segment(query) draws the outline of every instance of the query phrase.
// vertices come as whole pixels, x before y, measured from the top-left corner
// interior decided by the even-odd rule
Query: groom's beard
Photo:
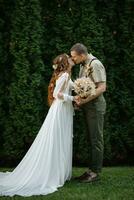
[[[79,63],[82,64],[84,67],[86,63],[85,62],[85,61],[83,61]]]

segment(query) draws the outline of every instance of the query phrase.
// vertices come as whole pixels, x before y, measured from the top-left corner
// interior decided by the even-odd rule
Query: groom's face
[[[79,54],[75,51],[71,51],[71,57],[75,64],[78,64],[84,61],[85,59],[84,55],[83,54]]]

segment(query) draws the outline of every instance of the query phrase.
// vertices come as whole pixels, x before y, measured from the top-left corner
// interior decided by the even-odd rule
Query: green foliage
[[[11,63],[12,69],[10,73],[11,78],[10,80],[10,84],[8,88],[9,93],[8,98],[8,108],[9,106],[8,115],[9,116],[6,120],[4,135],[4,154],[19,158],[22,153],[24,153],[25,148],[31,143],[41,124],[42,119],[41,115],[43,108],[43,100],[41,94],[42,73],[44,69],[44,65],[41,58],[41,48],[40,50],[42,35],[41,24],[40,7],[39,2],[35,0],[28,1],[28,3],[27,4],[25,0],[21,1],[16,1],[15,3],[14,12],[12,13],[11,28],[10,53],[11,58],[12,62]]]
[[[1,158],[7,156],[7,160],[12,158],[17,161],[22,158],[34,139],[45,117],[48,110],[47,101],[47,88],[52,72],[52,61],[55,56],[64,52],[69,53],[69,50],[74,43],[81,42],[85,44],[92,53],[102,61],[106,68],[107,74],[107,91],[105,95],[107,103],[107,112],[105,118],[105,124],[104,137],[105,143],[104,162],[106,165],[111,164],[121,164],[125,163],[134,164],[133,153],[134,142],[133,138],[134,126],[134,119],[133,115],[134,111],[133,88],[134,73],[133,62],[133,51],[134,37],[132,33],[132,25],[134,19],[132,13],[132,0],[124,0],[120,5],[117,0],[109,1],[103,0],[59,1],[17,0],[1,1],[0,6],[1,10],[0,15],[0,67],[1,71],[0,76],[0,110],[1,146]],[[74,164],[88,164],[88,151],[90,147],[88,146],[85,125],[82,112],[76,112],[74,119]],[[72,79],[74,79],[78,76],[79,68],[77,65],[73,70]]]
[[[103,171],[101,175],[101,180],[90,184],[83,184],[73,179],[65,183],[64,187],[60,188],[58,191],[48,195],[42,195],[27,197],[28,198],[15,195],[17,196],[13,197],[2,197],[1,195],[1,200],[26,200],[24,199],[33,200],[57,200],[61,199],[66,200],[90,200],[88,199],[97,200],[112,200],[133,200],[134,196],[133,190],[134,186],[134,182],[132,180],[132,176],[134,173],[134,168],[132,167],[108,167],[103,169]],[[73,168],[73,172],[72,176],[74,177],[79,176],[84,172],[85,172],[86,168]],[[10,170],[11,172],[11,169],[0,169],[0,171],[5,171]]]

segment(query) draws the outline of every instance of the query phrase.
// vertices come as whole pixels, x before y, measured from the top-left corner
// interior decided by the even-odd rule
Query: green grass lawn
[[[97,182],[91,183],[80,183],[76,180],[72,180],[68,182],[61,188],[56,192],[52,194],[50,194],[46,196],[40,196],[22,197],[18,196],[10,197],[0,197],[0,200],[21,200],[25,199],[30,200],[134,200],[134,167],[106,167],[108,168],[103,168],[103,170],[101,176],[101,180]],[[77,176],[84,172],[86,168],[73,168],[73,176]],[[0,170],[3,171],[3,169]]]

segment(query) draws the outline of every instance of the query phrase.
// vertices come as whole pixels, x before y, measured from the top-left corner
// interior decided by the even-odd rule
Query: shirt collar
[[[85,64],[89,64],[94,57],[91,53],[87,55],[87,60],[86,58]]]

